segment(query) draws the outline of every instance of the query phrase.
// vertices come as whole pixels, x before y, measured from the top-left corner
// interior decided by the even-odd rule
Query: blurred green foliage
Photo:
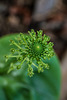
[[[55,56],[57,55],[53,56],[50,60],[44,60],[44,62],[48,63],[50,67],[50,69],[48,70],[43,70],[45,71],[39,74],[35,69],[35,74],[32,78],[28,77],[26,72],[27,72],[26,68],[27,66],[26,62],[24,62],[23,67],[23,69],[15,70],[13,71],[9,74],[7,74],[7,71],[10,65],[10,64],[12,60],[15,64],[16,63],[15,59],[11,59],[7,62],[5,62],[5,58],[4,56],[5,54],[9,54],[10,52],[10,48],[12,47],[8,44],[10,44],[9,40],[11,39],[13,40],[15,38],[16,34],[12,35],[8,35],[1,38],[0,39],[0,100],[59,100],[60,95],[61,79],[61,72],[59,62],[57,57]]]

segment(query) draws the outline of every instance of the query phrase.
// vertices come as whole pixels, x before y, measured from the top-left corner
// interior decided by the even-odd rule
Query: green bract
[[[11,64],[11,65],[8,71],[9,72],[15,69],[20,69],[25,61],[26,61],[26,62],[28,66],[28,74],[31,78],[34,74],[35,67],[36,68],[37,68],[39,73],[44,71],[44,69],[49,69],[49,65],[46,63],[44,63],[42,59],[47,60],[45,59],[49,59],[53,56],[54,56],[53,44],[54,43],[50,42],[49,43],[50,37],[45,35],[45,33],[43,36],[43,31],[41,30],[37,31],[37,35],[36,32],[32,29],[32,30],[27,32],[30,34],[26,36],[25,37],[23,33],[19,33],[21,34],[16,38],[17,42],[16,42],[13,40],[11,40],[11,45],[13,45],[17,47],[18,48],[11,48],[11,54],[4,57],[8,58],[6,59],[8,60],[10,58],[16,58],[16,60],[18,63],[17,65],[12,63]],[[34,63],[35,61],[36,63],[36,64]],[[34,67],[31,66],[33,65]]]

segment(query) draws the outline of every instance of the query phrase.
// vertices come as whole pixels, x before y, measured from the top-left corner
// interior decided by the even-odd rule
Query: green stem
[[[37,69],[38,67],[36,64],[32,63]]]
[[[21,62],[20,67],[23,63],[27,58],[27,57]]]
[[[23,39],[26,44],[26,45],[30,50],[29,46],[28,46],[24,36],[23,35]]]
[[[32,62],[31,66],[33,64],[37,69],[38,67],[38,66]],[[30,61],[28,58],[25,60]]]
[[[9,56],[7,57],[12,58],[13,57],[14,58],[19,56]]]
[[[18,47],[18,48],[23,50],[15,41],[13,44]]]

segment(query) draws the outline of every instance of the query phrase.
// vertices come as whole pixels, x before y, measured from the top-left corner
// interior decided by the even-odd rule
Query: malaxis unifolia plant
[[[29,35],[30,36],[26,35],[26,36],[22,33],[21,32],[17,38],[16,37],[17,42],[13,41],[15,40],[9,40],[11,41],[11,45],[13,45],[17,47],[18,48],[11,48],[11,54],[9,55],[4,56],[6,57],[6,61],[7,60],[10,58],[16,58],[16,62],[17,60],[18,64],[11,63],[10,67],[8,71],[8,73],[13,70],[16,69],[21,69],[19,68],[23,67],[23,62],[24,64],[25,60],[28,66],[28,74],[31,78],[34,74],[34,69],[37,68],[38,72],[39,73],[44,71],[44,69],[49,69],[49,65],[46,63],[44,63],[42,59],[47,60],[45,59],[49,59],[54,56],[54,52],[53,47],[54,44],[52,42],[48,42],[50,41],[50,37],[44,34],[43,36],[43,31],[41,30],[37,31],[37,34],[32,28],[31,31],[28,31]],[[35,61],[36,63],[36,64],[34,63]]]

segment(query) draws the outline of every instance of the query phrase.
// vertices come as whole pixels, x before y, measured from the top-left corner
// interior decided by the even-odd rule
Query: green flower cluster
[[[5,60],[8,60],[10,58],[16,58],[17,62],[18,62],[20,63],[16,65],[12,63],[11,64],[11,65],[8,71],[8,73],[13,70],[16,69],[20,69],[25,61],[27,62],[28,68],[28,74],[31,78],[34,74],[34,70],[35,66],[37,68],[39,73],[44,71],[44,69],[49,69],[49,65],[48,64],[43,62],[42,59],[50,59],[53,55],[54,57],[54,53],[53,46],[54,44],[52,42],[48,42],[50,41],[50,37],[45,35],[45,33],[43,36],[43,31],[41,30],[37,31],[37,34],[33,29],[30,31],[28,31],[29,35],[30,36],[26,35],[26,37],[23,33],[19,33],[21,34],[17,37],[19,38],[16,38],[17,42],[16,42],[13,40],[11,40],[11,45],[14,45],[18,48],[14,49],[16,48],[11,48],[11,54],[4,57],[8,58]],[[33,62],[36,61],[36,64]]]

